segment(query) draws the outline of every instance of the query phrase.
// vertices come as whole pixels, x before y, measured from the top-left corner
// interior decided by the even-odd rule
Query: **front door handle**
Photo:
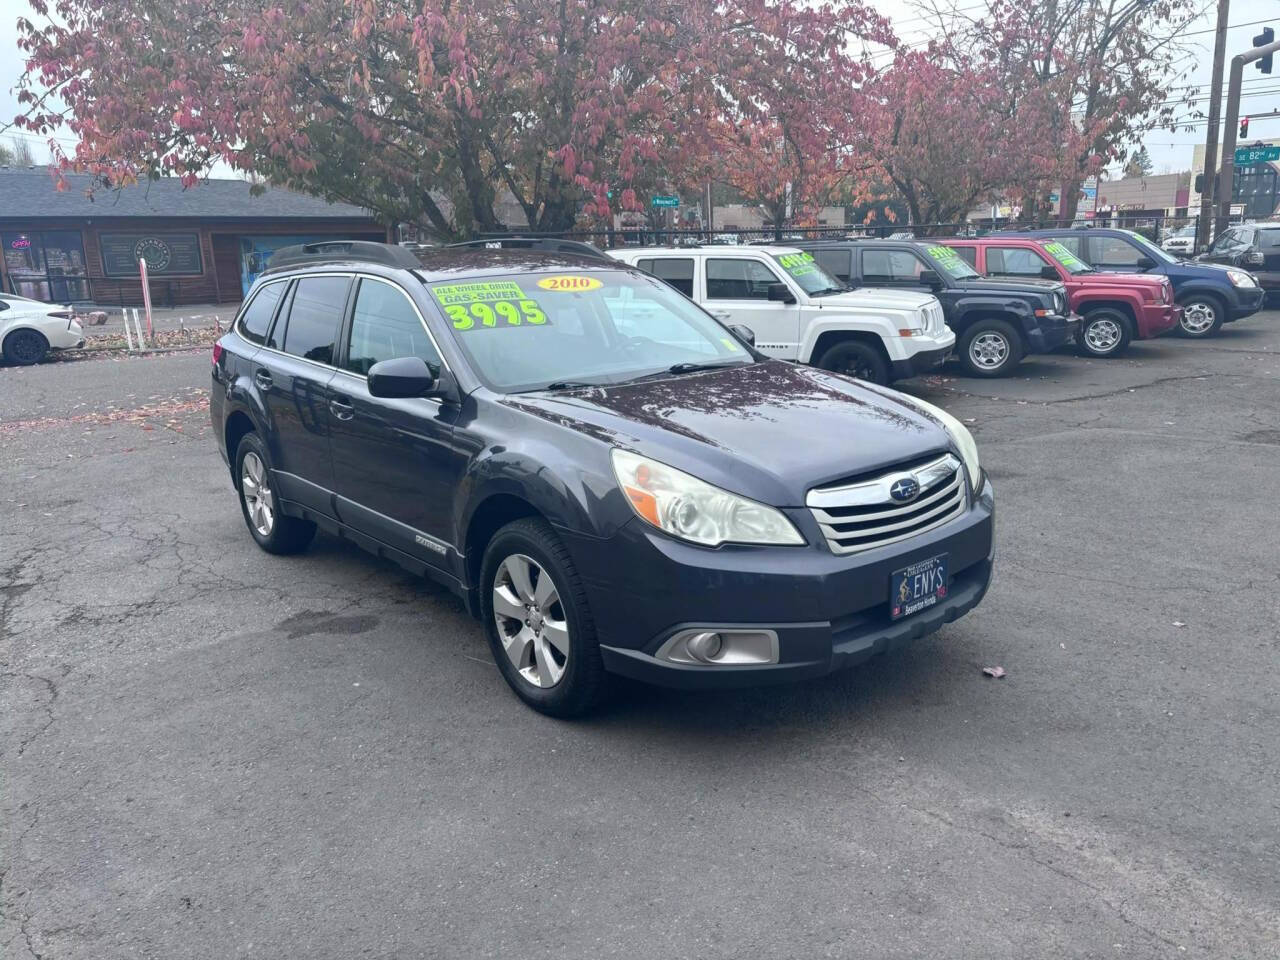
[[[259,369],[255,375],[255,381],[259,388],[266,391],[271,389],[273,382],[271,375],[265,370]]]
[[[335,398],[329,401],[329,409],[336,419],[345,421],[353,419],[354,415],[354,406],[349,402],[344,399]]]

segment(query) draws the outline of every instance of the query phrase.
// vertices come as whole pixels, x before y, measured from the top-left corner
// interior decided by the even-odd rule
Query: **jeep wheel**
[[[1011,325],[1004,321],[992,319],[979,321],[965,331],[958,344],[957,355],[962,367],[971,376],[989,378],[1004,376],[1012,372],[1021,360],[1023,355],[1021,339]]]
[[[856,340],[844,340],[827,349],[817,361],[816,366],[826,370],[851,376],[881,385],[887,385],[889,381],[889,371],[888,364],[878,350],[870,345]]]
[[[1101,358],[1108,358],[1121,354],[1129,344],[1130,338],[1128,319],[1118,310],[1107,308],[1099,308],[1086,314],[1077,337],[1078,345],[1082,354],[1086,356]]]

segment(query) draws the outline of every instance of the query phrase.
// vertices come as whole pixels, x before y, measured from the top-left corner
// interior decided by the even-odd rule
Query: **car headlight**
[[[1249,274],[1245,272],[1236,270],[1227,270],[1228,279],[1236,286],[1247,288],[1256,287],[1255,279]]]
[[[964,462],[971,484],[971,488],[976,495],[981,485],[981,472],[977,446],[969,430],[954,417],[942,409],[908,394],[898,394],[900,399],[915,407],[925,414],[938,420],[950,436]]]
[[[785,545],[804,545],[805,539],[779,510],[728,492],[660,462],[615,447],[612,453],[612,464],[618,483],[635,513],[643,520],[677,538],[708,546],[730,543]]]

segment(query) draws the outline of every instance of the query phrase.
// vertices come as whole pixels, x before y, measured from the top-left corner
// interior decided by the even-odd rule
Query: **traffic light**
[[[1274,30],[1270,27],[1265,27],[1261,33],[1253,38],[1253,45],[1255,48],[1271,44],[1274,40]],[[1262,73],[1269,74],[1272,72],[1272,54],[1269,53],[1256,61],[1256,66]]]
[[[1240,120],[1239,131],[1238,135],[1240,139],[1246,138],[1248,133],[1249,117],[1245,117]]]

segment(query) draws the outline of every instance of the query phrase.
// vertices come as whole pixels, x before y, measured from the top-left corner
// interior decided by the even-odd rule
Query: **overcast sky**
[[[0,123],[7,123],[19,110],[12,88],[24,69],[16,43],[16,18],[29,14],[28,0],[0,0]],[[1262,27],[1254,21],[1269,20],[1280,32],[1280,0],[1231,0],[1230,22],[1233,26],[1228,35],[1227,59],[1251,45],[1250,40]],[[1192,131],[1154,131],[1145,138],[1156,172],[1188,170],[1191,164],[1193,144],[1203,141],[1205,127],[1203,122]],[[1203,1],[1208,9],[1201,19],[1188,27],[1188,42],[1198,50],[1189,77],[1176,83],[1180,87],[1195,83],[1206,90],[1211,73],[1213,32],[1216,3]],[[1280,105],[1280,63],[1274,79],[1246,67],[1242,113],[1269,113]],[[908,42],[920,41],[927,26],[914,6],[899,1],[872,4],[882,13],[892,18],[901,37]],[[1280,138],[1280,118],[1254,120],[1249,138]],[[46,160],[48,151],[43,138],[31,138],[37,160]],[[1202,101],[1195,107],[1207,113],[1207,104]],[[961,2],[958,6],[971,9],[976,3]]]

